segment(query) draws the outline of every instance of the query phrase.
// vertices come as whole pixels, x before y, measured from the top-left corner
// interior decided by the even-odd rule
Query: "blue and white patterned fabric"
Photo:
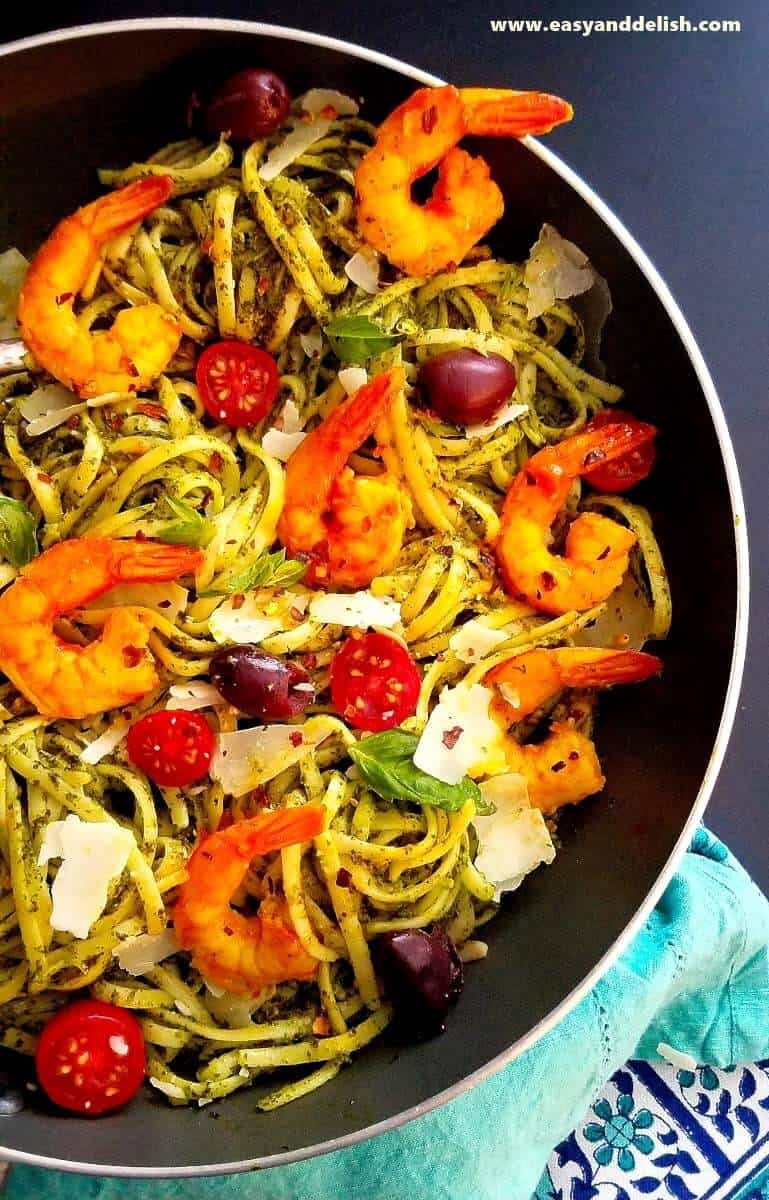
[[[555,1149],[535,1200],[638,1200],[642,1197],[670,1200],[769,1200],[769,1059],[758,1063],[717,1070],[706,1065],[690,1070],[634,1061],[615,1073],[576,1130]]]

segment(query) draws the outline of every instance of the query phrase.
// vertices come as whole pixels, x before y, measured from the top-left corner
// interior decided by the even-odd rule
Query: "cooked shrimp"
[[[619,585],[629,565],[629,552],[637,539],[631,531],[600,513],[581,513],[568,529],[564,556],[554,555],[548,547],[549,530],[561,510],[574,480],[585,470],[596,464],[622,456],[655,435],[654,427],[637,421],[611,424],[591,432],[581,433],[535,453],[513,480],[507,492],[501,515],[501,529],[495,550],[508,592],[542,612],[561,614],[573,609],[582,611],[606,599]]]
[[[177,321],[154,302],[119,311],[110,329],[91,331],[80,324],[72,304],[97,262],[103,245],[141,220],[172,194],[174,184],[168,176],[156,176],[136,181],[85,206],[60,222],[32,259],[19,300],[18,318],[23,340],[39,364],[80,396],[89,397],[112,391],[133,391],[149,385],[165,368],[178,347],[181,332]]]
[[[151,627],[137,610],[117,607],[109,612],[99,638],[85,646],[68,643],[54,633],[54,622],[119,584],[169,581],[195,571],[202,559],[201,553],[188,547],[158,543],[88,538],[67,540],[51,547],[30,563],[0,597],[0,668],[40,713],[52,717],[81,718],[133,702],[151,691],[159,681],[147,646]]]
[[[362,237],[408,275],[429,276],[461,260],[501,217],[504,209],[502,193],[491,177],[487,162],[456,147],[458,142],[467,134],[516,138],[547,132],[574,115],[571,106],[560,98],[537,92],[445,86],[419,89],[387,117],[378,130],[375,145],[365,156],[356,171],[357,216]],[[422,206],[411,197],[412,184],[437,166],[439,173],[431,198]]]
[[[181,886],[172,917],[181,948],[191,951],[194,966],[211,982],[235,994],[254,995],[268,984],[313,979],[319,962],[307,954],[293,929],[285,899],[272,896],[263,900],[255,916],[246,916],[232,908],[230,901],[243,880],[253,858],[317,836],[322,831],[325,815],[322,805],[308,803],[302,807],[265,812],[222,829],[200,841],[187,864],[188,879]]]
[[[551,649],[537,648],[499,664],[486,674],[484,682],[499,689],[489,711],[506,727],[528,716],[562,688],[604,688],[619,683],[639,682],[659,672],[663,663],[655,656],[641,652],[568,647]],[[505,755],[511,770],[521,772],[527,780],[531,802],[549,815],[565,804],[575,803],[601,790],[605,782],[593,742],[587,735],[577,730],[571,721],[553,723],[547,737],[539,744],[521,744],[510,734],[505,740]]]
[[[389,472],[376,476],[357,476],[345,465],[349,457],[375,429],[404,383],[403,368],[394,368],[375,377],[338,406],[296,449],[287,462],[284,507],[278,527],[278,537],[292,554],[305,554],[311,559],[307,582],[353,588],[367,585],[376,576],[387,572],[397,559],[411,515],[409,500],[400,483]]]

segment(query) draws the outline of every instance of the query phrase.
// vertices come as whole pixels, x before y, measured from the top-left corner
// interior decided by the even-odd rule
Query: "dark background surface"
[[[731,5],[645,2],[627,7],[615,0],[583,0],[582,5],[519,0],[507,5],[436,0],[417,5],[396,0],[375,4],[337,0],[320,8],[295,0],[271,2],[70,3],[56,11],[41,4],[18,6],[1,20],[3,41],[62,25],[131,16],[170,15],[239,17],[296,26],[363,43],[462,84],[532,87],[559,92],[575,103],[576,121],[553,134],[547,141],[606,200],[650,255],[681,305],[715,378],[736,447],[747,503],[753,575],[751,632],[745,680],[736,725],[707,819],[739,855],[765,890],[769,891],[769,800],[766,795],[769,735],[769,583],[767,385],[767,276],[769,272],[769,95],[766,84],[769,55],[769,15],[763,0]],[[495,33],[489,18],[604,18],[681,12],[694,21],[702,17],[739,19],[741,32],[643,33]],[[681,520],[698,520],[697,497],[682,496]],[[704,562],[702,588],[715,567]]]

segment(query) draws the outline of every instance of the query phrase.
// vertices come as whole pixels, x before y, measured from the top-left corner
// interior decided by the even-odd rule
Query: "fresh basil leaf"
[[[0,554],[14,567],[22,567],[29,563],[39,552],[36,530],[36,522],[32,513],[24,503],[6,496],[0,496]]]
[[[335,318],[324,330],[333,351],[340,360],[355,365],[364,365],[370,358],[399,343],[403,339],[401,334],[387,333],[369,318],[365,316],[346,315]]]
[[[431,805],[449,811],[457,811],[469,800],[475,801],[477,812],[484,812],[484,807],[480,790],[475,782],[466,776],[456,785],[445,784],[414,765],[413,759],[419,739],[416,735],[396,728],[364,739],[350,749],[350,754],[365,783],[382,798],[393,801],[410,801],[420,805]]]
[[[159,528],[154,535],[159,539],[168,543],[195,546],[206,546],[211,539],[214,531],[210,521],[188,503],[167,495],[164,500],[174,515],[175,520]]]
[[[265,552],[247,569],[220,582],[218,586],[202,595],[243,594],[262,586],[287,587],[300,581],[306,572],[307,563],[292,559],[287,560],[285,549],[271,553]]]

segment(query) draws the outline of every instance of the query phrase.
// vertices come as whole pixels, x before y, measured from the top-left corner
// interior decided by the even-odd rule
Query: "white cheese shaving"
[[[306,356],[312,359],[320,356],[323,348],[323,338],[321,330],[319,326],[314,326],[308,333],[299,333],[299,342]]]
[[[86,403],[78,403],[67,407],[56,409],[41,416],[29,422],[25,431],[30,438],[40,436],[63,424],[74,415],[78,415],[86,410]]]
[[[11,339],[19,336],[19,329],[16,317],[19,296],[29,265],[28,260],[15,248],[10,248],[0,255],[0,338]]]
[[[141,976],[180,949],[173,929],[169,928],[158,934],[143,934],[125,939],[113,950],[113,955],[122,969],[132,976]]]
[[[252,1015],[263,1004],[272,997],[275,991],[274,985],[264,989],[255,997],[240,995],[217,988],[215,992],[208,980],[206,986],[212,994],[206,1000],[206,1005],[217,1020],[226,1024],[231,1028],[243,1028],[252,1023]]]
[[[116,718],[108,729],[83,749],[79,755],[80,760],[89,765],[95,765],[108,755],[125,739],[129,726],[129,722],[122,718]]]
[[[250,593],[243,597],[230,597],[221,604],[209,618],[209,631],[217,643],[239,643],[246,642],[259,643],[272,634],[282,629],[283,623],[279,617],[267,616],[260,605],[260,601],[255,593]]]
[[[26,421],[32,421],[54,411],[71,407],[78,399],[73,392],[59,384],[48,384],[36,388],[28,395],[20,399],[17,406],[21,417]]]
[[[293,399],[289,398],[285,403],[281,411],[276,418],[274,427],[278,430],[288,434],[295,433],[302,430],[303,424],[298,407]]]
[[[286,462],[305,439],[307,435],[303,430],[292,433],[286,433],[271,426],[264,434],[262,440],[262,447],[265,453],[282,462]]]
[[[137,606],[151,609],[158,612],[172,622],[176,621],[180,614],[186,609],[189,597],[188,591],[175,582],[147,582],[145,583],[121,584],[100,596],[86,607],[99,608]]]
[[[573,243],[563,238],[552,225],[543,224],[538,240],[532,248],[524,270],[523,282],[528,290],[527,315],[529,320],[539,317],[558,299],[566,299],[587,291],[595,282],[595,275],[585,254]]]
[[[506,631],[490,628],[478,619],[471,619],[461,626],[449,637],[449,647],[462,662],[469,663],[475,663],[484,657],[510,636]]]
[[[377,293],[379,287],[380,267],[378,254],[372,247],[364,246],[349,259],[344,268],[346,274],[352,283],[368,294],[373,295]]]
[[[525,415],[529,411],[528,405],[512,400],[502,407],[493,418],[484,423],[471,424],[466,426],[466,431],[469,437],[481,437],[486,436],[503,426]]]
[[[174,684],[169,689],[169,697],[165,708],[171,710],[177,710],[194,711],[200,709],[222,707],[226,704],[221,695],[212,684],[199,681],[194,681],[187,684]]]
[[[221,783],[226,794],[238,797],[268,781],[299,761],[338,728],[335,719],[325,716],[310,717],[302,726],[278,724],[241,730],[230,733],[220,733],[217,737],[217,745],[210,770],[211,777]]]
[[[266,182],[273,180],[288,166],[308,150],[311,145],[327,135],[332,125],[332,120],[315,116],[310,122],[294,118],[293,127],[283,140],[272,149],[259,169],[259,177]]]
[[[169,1098],[181,1100],[185,1099],[185,1092],[177,1085],[169,1082],[163,1081],[151,1075],[148,1080],[150,1084]]]
[[[458,952],[462,963],[466,964],[481,960],[487,957],[488,953],[488,944],[479,940],[469,940],[462,945]]]
[[[368,375],[365,368],[353,366],[341,369],[338,373],[338,378],[339,382],[348,396],[354,394],[368,382]]]
[[[555,859],[555,849],[542,813],[530,805],[526,780],[521,774],[509,773],[492,778],[479,785],[484,800],[495,805],[497,811],[487,816],[477,815],[473,821],[478,837],[479,846],[474,865],[495,887],[495,901],[499,900],[503,892],[511,891],[519,887],[525,876],[543,863],[549,864]]]
[[[50,923],[55,930],[72,933],[77,938],[86,938],[92,924],[102,913],[107,901],[109,885],[123,871],[135,841],[130,832],[114,823],[84,821],[74,814],[69,814],[65,820],[53,822],[46,827],[37,863],[44,866],[52,857],[62,860],[51,889],[52,907]]]
[[[373,626],[392,628],[401,620],[401,605],[390,597],[376,597],[369,590],[346,594],[322,593],[313,597],[309,605],[309,613],[312,618],[323,623],[358,628]]]
[[[685,1052],[681,1051],[670,1045],[664,1042],[660,1042],[656,1048],[658,1055],[672,1066],[679,1070],[684,1070],[695,1071],[699,1065],[697,1059]]]
[[[413,761],[417,767],[445,783],[456,784],[466,775],[486,773],[502,769],[505,763],[502,731],[488,713],[492,692],[480,684],[461,684],[453,689],[444,688],[438,703],[431,713],[417,746]]]
[[[316,115],[320,113],[325,109],[332,108],[340,116],[357,115],[360,105],[351,97],[335,89],[321,88],[312,88],[297,99],[297,104],[303,111]]]

